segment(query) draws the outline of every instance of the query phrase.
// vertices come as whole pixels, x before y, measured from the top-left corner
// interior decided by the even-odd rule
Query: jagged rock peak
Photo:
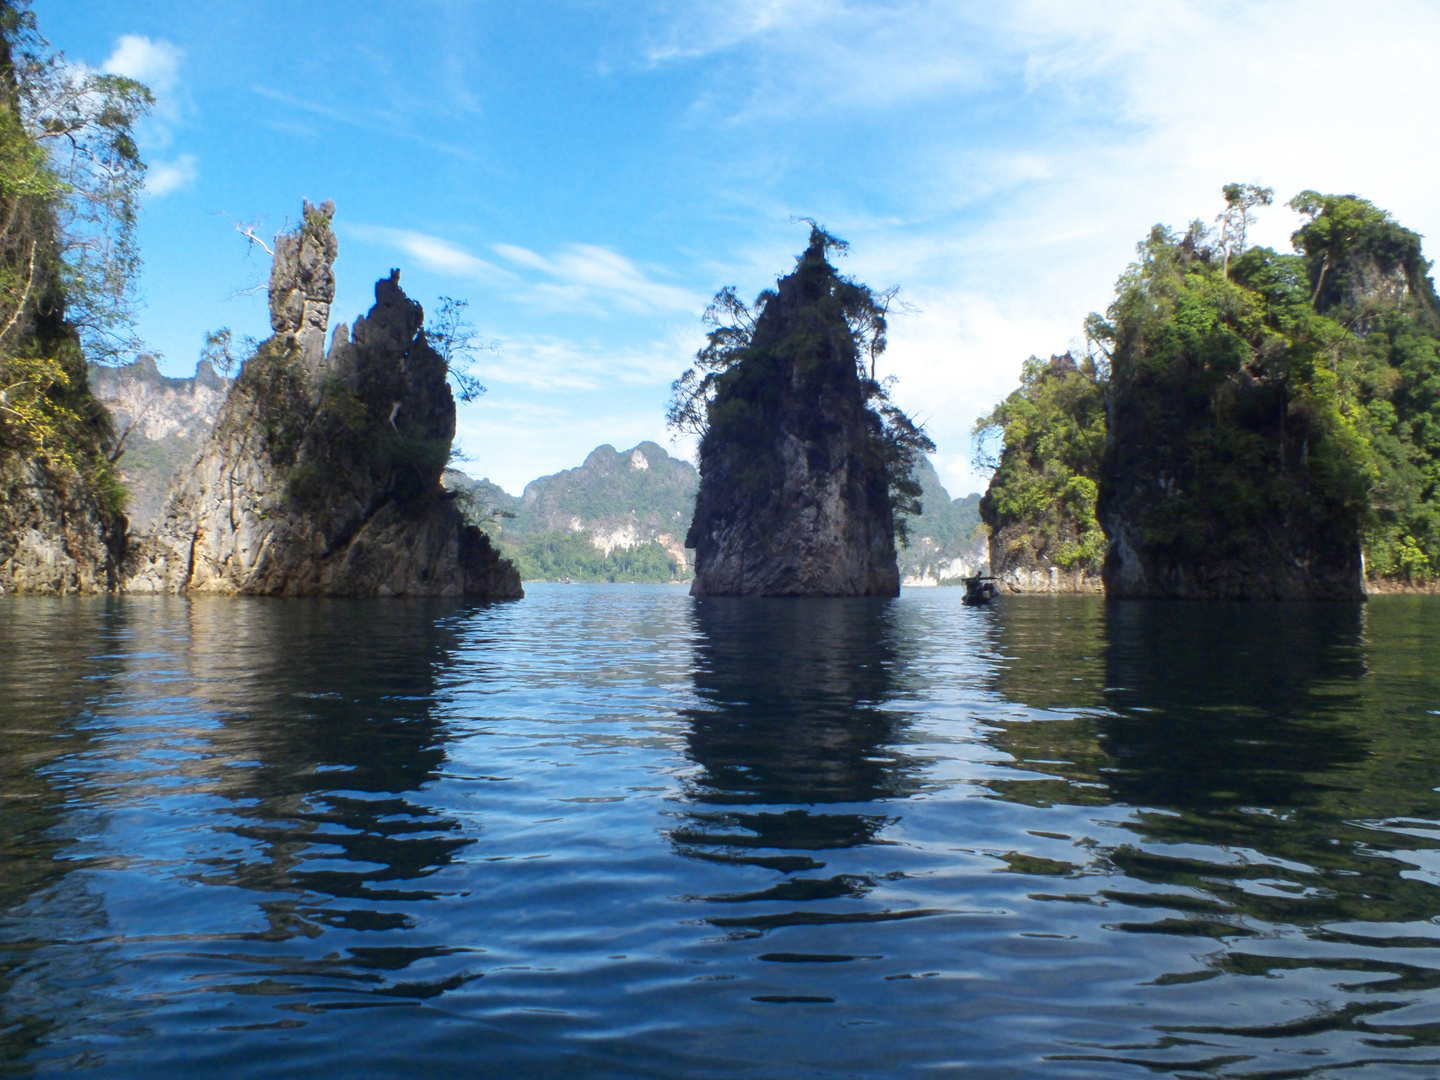
[[[296,228],[276,236],[269,286],[270,322],[275,335],[295,335],[312,367],[324,354],[324,339],[335,294],[333,264],[338,253],[338,244],[330,224],[335,212],[334,201],[327,200],[316,207],[307,200],[303,202],[302,219]]]
[[[307,595],[516,597],[523,595],[516,570],[463,515],[439,482],[455,431],[455,409],[444,359],[429,345],[423,330],[423,310],[400,289],[398,270],[376,283],[376,303],[349,333],[341,325],[327,357],[321,351],[334,284],[330,266],[336,251],[330,227],[332,203],[317,209],[306,204],[304,225],[277,245],[271,307],[276,332],[245,364],[195,465],[176,483],[157,534],[138,544],[127,586],[131,591]]]

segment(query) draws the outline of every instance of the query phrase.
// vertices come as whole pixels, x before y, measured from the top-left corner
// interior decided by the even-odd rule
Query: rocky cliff
[[[305,204],[301,226],[277,239],[270,283],[272,336],[243,367],[196,462],[178,479],[153,535],[137,539],[130,552],[125,589],[134,592],[387,596],[521,596],[519,577],[478,528],[468,525],[440,481],[454,433],[455,411],[444,360],[425,339],[422,309],[400,289],[398,270],[375,285],[376,304],[350,328],[337,326],[328,353],[325,348],[337,245],[330,223],[334,206]]]
[[[870,291],[840,277],[826,259],[826,249],[837,242],[816,228],[793,273],[780,279],[775,290],[762,295],[752,326],[736,329],[707,407],[708,424],[699,449],[700,488],[686,544],[697,552],[692,595],[896,595],[900,584],[895,551],[889,448],[884,418],[867,404],[881,393],[873,379],[862,381],[854,323],[874,310]]]
[[[1256,248],[1228,261],[1195,227],[1182,238],[1157,227],[1142,249],[1142,260],[1122,282],[1102,335],[1112,351],[1112,370],[1107,393],[1108,439],[1101,472],[1099,512],[1108,541],[1103,570],[1107,595],[1119,598],[1286,600],[1352,600],[1364,597],[1361,539],[1371,471],[1371,450],[1355,422],[1365,405],[1345,398],[1357,388],[1348,330],[1310,308],[1314,284],[1305,280],[1299,258]],[[1329,356],[1316,344],[1330,339]]]
[[[88,374],[92,392],[109,410],[118,434],[118,472],[129,494],[126,511],[132,533],[147,533],[152,531],[163,509],[171,484],[196,458],[214,426],[233,381],[219,375],[208,361],[201,360],[192,378],[175,378],[162,375],[152,357],[144,354],[132,363],[114,367],[90,364]]]
[[[11,455],[0,455],[0,593],[81,594],[112,590],[117,586],[120,556],[124,549],[124,517],[104,504],[80,470]]]
[[[1003,591],[1013,593],[1103,593],[1105,589],[1101,574],[1085,563],[1075,563],[1065,566],[1058,565],[1053,561],[1054,545],[1076,545],[1078,536],[1068,522],[1061,522],[1050,536],[1042,535],[1025,522],[1011,521],[989,535],[989,567]]]

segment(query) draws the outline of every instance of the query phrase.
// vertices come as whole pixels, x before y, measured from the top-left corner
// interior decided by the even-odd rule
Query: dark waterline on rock
[[[1096,598],[1007,598],[991,610],[963,609],[958,590],[909,590],[897,600],[693,600],[673,587],[534,586],[524,603],[138,598],[0,600],[0,1075],[48,1074],[91,1065],[103,1076],[896,1076],[1436,1076],[1440,1059],[1440,600],[1383,596],[1366,605],[1108,605]]]

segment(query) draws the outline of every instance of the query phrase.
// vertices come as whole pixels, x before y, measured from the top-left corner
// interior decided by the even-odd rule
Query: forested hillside
[[[662,582],[687,581],[693,576],[692,554],[681,545],[693,513],[698,476],[690,462],[670,455],[658,444],[648,441],[621,452],[606,444],[591,452],[582,466],[533,480],[517,498],[487,480],[476,480],[454,469],[446,473],[446,485],[459,492],[468,513],[499,541],[503,551],[516,561],[525,580],[626,581]],[[986,561],[984,540],[979,531],[978,494],[951,500],[929,460],[921,456],[913,473],[925,512],[909,518],[909,544],[898,552],[901,574],[911,583],[953,583]]]
[[[621,453],[607,443],[592,451],[581,466],[533,480],[517,498],[486,480],[475,481],[454,470],[447,474],[447,484],[460,492],[468,513],[494,536],[507,556],[515,560],[525,580],[626,581],[664,582],[690,580],[694,566],[682,543],[692,515],[698,476],[690,462],[670,456],[661,445],[647,441]]]
[[[1440,310],[1417,235],[1362,198],[1304,192],[1289,203],[1308,220],[1293,236],[1294,254],[1244,246],[1253,209],[1271,199],[1266,189],[1230,184],[1217,231],[1195,222],[1181,235],[1157,225],[1118,282],[1115,303],[1086,323],[1091,356],[1027,364],[1022,387],[976,427],[978,436],[998,434],[1004,442],[982,510],[992,527],[992,554],[998,566],[1016,558],[1094,570],[1104,530],[1106,590],[1116,595],[1331,598],[1359,596],[1362,560],[1372,588],[1433,588],[1440,566]]]

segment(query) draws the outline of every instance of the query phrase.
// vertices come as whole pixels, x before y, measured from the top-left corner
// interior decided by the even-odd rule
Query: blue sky
[[[472,471],[517,492],[530,478],[576,465],[598,443],[671,442],[662,418],[669,385],[702,341],[701,313],[713,292],[732,283],[750,297],[788,269],[806,236],[795,215],[814,217],[853,246],[840,268],[877,289],[897,284],[916,310],[895,322],[886,361],[900,403],[926,423],[940,449],[934,459],[953,495],[984,487],[969,465],[972,421],[1014,386],[1024,358],[1069,347],[1086,312],[1106,307],[1116,278],[1150,225],[1214,217],[1225,181],[1271,184],[1281,202],[1304,188],[1364,194],[1421,233],[1439,237],[1436,55],[1440,55],[1440,6],[1424,0],[1359,4],[1326,0],[964,3],[738,0],[728,3],[381,0],[34,0],[43,33],[73,60],[132,75],[152,85],[160,101],[141,138],[152,171],[140,229],[145,265],[139,332],[173,375],[193,372],[204,331],[224,325],[259,337],[268,332],[263,293],[244,295],[269,269],[226,220],[257,221],[267,237],[298,217],[302,198],[336,200],[339,292],[332,318],[349,322],[371,304],[373,281],[400,266],[404,288],[430,309],[441,294],[467,299],[480,334],[500,344],[478,372],[490,393],[460,410],[459,439]],[[1278,205],[1263,216],[1254,238],[1285,248],[1296,219]]]

